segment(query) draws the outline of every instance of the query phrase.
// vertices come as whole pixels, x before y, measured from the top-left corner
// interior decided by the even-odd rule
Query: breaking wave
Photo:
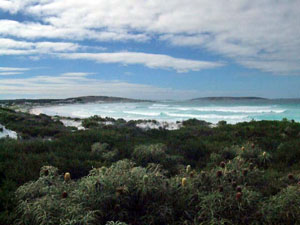
[[[252,119],[259,120],[280,120],[283,118],[289,118],[298,121],[300,120],[300,105],[274,104],[264,104],[256,105],[252,103],[244,102],[241,104],[238,103],[227,105],[223,103],[217,104],[215,103],[207,104],[191,102],[154,102],[139,102],[137,103],[102,103],[67,105],[52,106],[35,108],[30,112],[37,114],[42,113],[50,115],[57,115],[84,118],[96,115],[104,117],[111,117],[116,119],[121,118],[126,119],[124,120],[153,119],[159,121],[175,122],[194,118],[214,123],[224,120],[233,124],[238,122],[249,121]]]

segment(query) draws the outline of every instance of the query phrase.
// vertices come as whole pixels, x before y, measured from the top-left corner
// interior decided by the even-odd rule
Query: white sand
[[[161,129],[161,128],[169,130],[174,130],[179,129],[183,126],[181,122],[180,123],[172,122],[161,121],[157,121],[157,123],[149,122],[143,122],[136,125],[138,127],[145,130],[154,129]],[[64,125],[64,126],[68,127],[72,126],[73,127],[77,127],[78,130],[82,130],[86,129],[82,126],[82,122],[69,119],[62,119],[60,120]],[[30,110],[31,115],[32,114],[38,115],[40,114],[44,111],[38,108],[34,108]],[[106,121],[104,122],[99,122],[99,124],[108,125],[114,125],[114,123],[110,121]]]
[[[17,139],[18,137],[17,133],[14,131],[9,130],[4,127],[4,126],[0,124],[0,128],[3,128],[0,130],[4,129],[2,130],[4,131],[0,131],[0,138],[4,138],[9,137],[7,138]]]
[[[78,121],[67,119],[61,119],[60,121],[65,125],[63,126],[70,127],[75,127],[79,130],[85,130],[85,129],[82,125],[82,121]]]
[[[31,114],[38,115],[42,113],[42,111],[38,108],[33,108],[29,110],[30,115]]]

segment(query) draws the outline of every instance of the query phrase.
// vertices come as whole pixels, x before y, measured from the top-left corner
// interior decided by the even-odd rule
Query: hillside
[[[148,100],[144,100],[125,98],[118,97],[102,96],[81,96],[83,97],[79,97],[60,99],[22,99],[4,100],[0,100],[0,105],[9,105],[7,106],[14,105],[45,105],[54,104],[52,105],[59,104],[67,104],[86,103],[90,103],[103,102],[107,103],[112,102],[143,102],[147,101],[148,103]]]
[[[267,98],[255,97],[202,97],[200,98],[195,98],[190,100],[193,101],[205,100],[214,101],[223,101],[225,100],[229,101],[242,100],[268,100]]]

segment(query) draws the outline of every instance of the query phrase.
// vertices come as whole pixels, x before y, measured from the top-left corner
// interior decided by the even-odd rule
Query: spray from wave
[[[283,118],[289,118],[298,121],[300,120],[300,106],[281,104],[264,104],[256,105],[251,102],[247,102],[231,104],[219,103],[206,103],[190,102],[174,102],[162,103],[158,102],[154,103],[147,102],[131,103],[97,103],[55,106],[45,107],[40,107],[31,111],[34,113],[44,113],[50,115],[55,115],[76,117],[83,118],[89,117],[94,115],[98,115],[102,117],[122,118],[126,120],[136,120],[143,119],[147,120],[152,119],[159,121],[175,122],[195,118],[200,120],[204,120],[208,122],[215,123],[224,120],[232,124],[245,121],[249,121],[253,119],[258,120],[280,120]]]

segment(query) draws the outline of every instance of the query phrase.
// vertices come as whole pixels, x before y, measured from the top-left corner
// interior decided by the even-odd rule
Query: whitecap
[[[161,104],[154,104],[148,107],[150,109],[156,109],[167,108],[171,105]]]
[[[248,113],[246,114],[252,113],[250,114],[257,113],[283,113],[287,110],[283,109],[275,109],[271,107],[264,107],[244,106],[236,106],[230,107],[231,106],[227,107],[175,107],[171,109],[182,111],[190,111],[209,112],[216,112],[235,113]]]
[[[162,114],[159,112],[148,112],[134,111],[122,111],[127,114],[131,114],[145,116],[159,116]]]
[[[228,119],[233,120],[240,120],[245,119],[249,116],[241,115],[219,115],[213,114],[197,115],[193,114],[175,113],[164,113],[167,115],[172,117],[189,118],[207,119],[211,119],[226,120]]]

